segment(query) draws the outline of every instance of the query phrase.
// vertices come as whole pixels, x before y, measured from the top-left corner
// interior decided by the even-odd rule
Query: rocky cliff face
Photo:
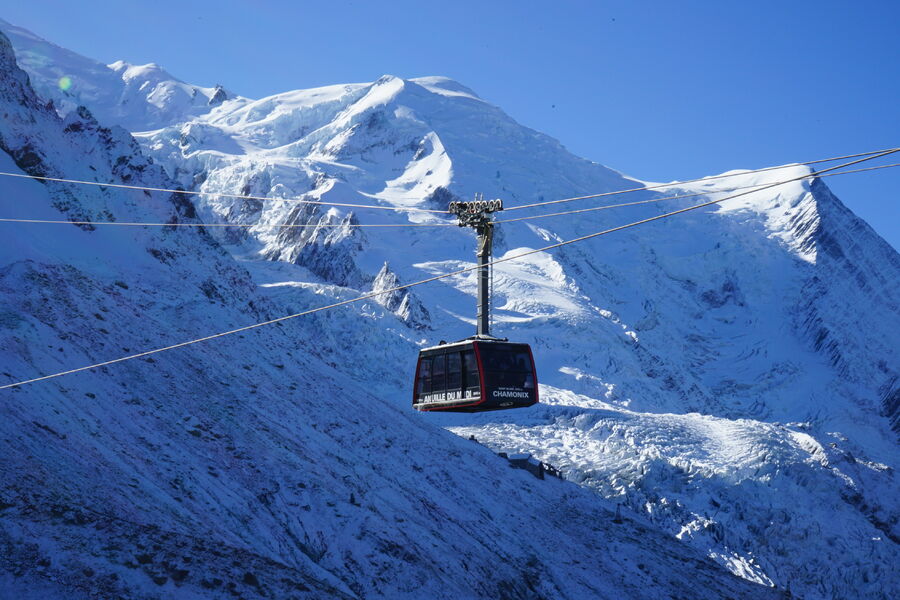
[[[416,329],[424,329],[428,327],[430,317],[427,310],[416,297],[412,295],[408,289],[394,289],[403,285],[397,275],[390,270],[388,263],[384,263],[382,269],[377,273],[372,285],[372,293],[384,292],[374,298],[377,302],[396,315],[403,321]]]

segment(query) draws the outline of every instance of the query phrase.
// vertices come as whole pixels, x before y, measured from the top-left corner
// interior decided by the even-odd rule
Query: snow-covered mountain
[[[841,597],[849,588],[860,596],[880,597],[895,581],[889,566],[897,560],[896,435],[890,430],[891,398],[896,398],[898,331],[898,254],[839,203],[821,180],[748,196],[715,209],[496,267],[495,283],[497,331],[535,346],[547,405],[527,411],[476,417],[427,417],[502,451],[527,452],[563,468],[569,477],[652,517],[663,529],[695,545],[740,575],[765,584],[789,585],[807,597]],[[383,78],[373,83],[282,94],[139,137],[147,152],[183,184],[208,193],[199,204],[205,220],[253,224],[242,239],[222,237],[236,255],[299,263],[324,282],[365,291],[376,272],[387,264],[401,283],[472,264],[473,239],[458,228],[358,230],[350,224],[448,223],[432,214],[310,208],[293,202],[297,198],[438,209],[478,191],[516,203],[632,187],[634,183],[605,168],[570,155],[554,141],[522,127],[454,81]],[[686,201],[502,225],[498,247],[501,257],[688,205]],[[472,329],[473,274],[411,292],[428,311],[431,338],[463,338]],[[660,191],[709,192],[726,187],[768,183],[805,174],[804,166]],[[392,377],[394,364],[376,379],[393,381],[382,393],[404,399],[413,364],[407,360],[403,378]],[[235,192],[276,198],[256,204],[215,195]],[[342,228],[278,229],[283,224],[346,225]],[[861,306],[880,334],[858,326]],[[629,441],[618,446],[608,440],[614,430]],[[600,406],[619,418],[597,418]]]
[[[473,325],[475,276],[457,276],[384,299],[221,342],[161,355],[154,364],[126,364],[20,389],[11,397],[42,399],[41,407],[17,405],[14,444],[55,444],[4,470],[4,486],[34,464],[85,507],[102,499],[74,481],[114,472],[125,502],[104,501],[104,513],[188,535],[190,521],[215,528],[201,508],[229,518],[219,536],[229,548],[296,569],[318,555],[317,582],[351,594],[423,597],[454,582],[445,594],[569,597],[637,596],[621,583],[616,547],[657,585],[640,593],[759,597],[765,587],[736,587],[694,558],[703,553],[741,577],[811,598],[888,598],[898,587],[897,439],[900,257],[834,197],[822,180],[803,181],[587,242],[496,266],[495,333],[532,343],[540,372],[542,404],[528,409],[481,415],[410,415],[408,392],[417,344],[467,336]],[[26,92],[18,105],[57,125],[4,127],[4,149],[21,169],[38,168],[80,179],[119,180],[116,153],[127,157],[128,177],[203,191],[194,204],[201,219],[249,226],[214,234],[238,266],[208,236],[189,230],[121,233],[71,228],[72,242],[47,242],[42,230],[16,229],[14,248],[28,248],[43,271],[60,272],[56,284],[25,274],[5,285],[8,320],[3,368],[11,381],[102,360],[117,348],[146,349],[472,265],[473,236],[445,217],[422,211],[357,210],[298,203],[297,199],[409,208],[440,208],[478,192],[516,204],[634,187],[636,182],[606,167],[575,157],[554,140],[523,127],[465,87],[444,77],[407,80],[386,76],[374,82],[291,92],[129,122],[112,118],[122,108],[109,93],[83,98],[92,112],[131,127],[151,165],[125,135],[100,128],[86,113],[67,112],[64,122]],[[36,200],[5,207],[17,215],[56,214],[138,220],[195,219],[183,198],[161,209],[116,193],[3,181],[3,188]],[[501,224],[495,246],[505,256],[686,206],[695,199]],[[509,576],[448,567],[436,587],[423,589],[421,549],[404,556],[410,542],[463,556],[462,566],[506,547]],[[562,469],[572,485],[511,476],[481,447],[443,434],[437,424],[498,451],[527,452]],[[789,179],[809,171],[797,166],[630,195],[632,201],[684,191],[722,198],[727,188]],[[21,501],[7,511],[21,541],[33,536],[64,545],[51,527],[67,521]],[[52,160],[42,154],[60,134],[91,148],[105,136],[120,143],[92,173],[59,150]],[[79,319],[43,316],[48,288],[75,299],[61,306],[115,306],[116,320],[78,310]],[[678,589],[668,552],[678,553],[719,587]],[[20,29],[11,39],[37,90],[52,90],[59,73],[30,65]],[[552,580],[508,589],[495,583],[531,571],[530,552],[540,564],[553,563]],[[364,492],[375,495],[373,509],[395,521],[379,528],[352,515]],[[590,513],[607,509],[620,502],[629,518],[625,534]],[[84,88],[115,90],[122,78],[108,82],[84,68]],[[97,450],[59,458],[64,435]],[[478,509],[459,517],[460,489],[479,495]],[[463,535],[438,534],[437,514],[449,515]],[[114,237],[113,258],[81,248]],[[316,485],[301,488],[289,482],[297,470],[311,472]],[[383,565],[352,576],[361,554]],[[155,79],[147,70],[133,69],[134,90]],[[154,556],[170,564],[166,586],[186,567]],[[139,459],[135,443],[165,458]],[[123,240],[148,248],[137,261]],[[22,483],[15,493],[30,498],[37,486]],[[252,473],[232,454],[237,450],[256,466]],[[360,229],[359,223],[416,227]],[[305,501],[309,487],[330,498]],[[239,200],[222,194],[253,195],[272,200]],[[551,211],[503,212],[501,219]],[[135,327],[141,312],[155,325]],[[11,249],[4,265],[24,260]],[[122,521],[87,521],[112,529]],[[574,511],[558,502],[577,497]],[[509,509],[527,505],[526,517]]]
[[[214,107],[226,102],[240,103],[244,100],[219,85],[208,87],[189,85],[177,79],[156,64],[134,65],[121,61],[106,65],[55,45],[26,30],[0,19],[0,30],[8,36],[15,48],[17,61],[31,76],[35,91],[45,100],[52,100],[57,110],[64,115],[81,106],[87,106],[98,120],[106,125],[119,125],[130,130],[150,130],[209,112]]]
[[[665,594],[690,595],[699,583],[708,599],[769,592],[734,577],[636,518],[614,525],[612,507],[571,483],[534,480],[483,447],[450,434],[393,405],[334,367],[345,347],[390,339],[383,323],[394,318],[367,308],[328,314],[293,327],[271,327],[185,353],[167,353],[36,386],[4,390],[0,476],[0,589],[4,598],[166,597],[395,598],[658,597]],[[6,229],[0,264],[2,375],[4,383],[28,373],[44,373],[264,319],[346,293],[331,286],[294,286],[288,298],[267,294],[203,229],[67,226],[57,229],[12,226]],[[103,128],[84,111],[61,118],[33,93],[5,38],[0,35],[0,171],[155,186],[173,186],[161,169],[146,160],[125,130]],[[3,181],[3,215],[119,221],[195,222],[192,205],[179,195],[85,187],[18,179]],[[385,358],[401,360],[391,348]]]

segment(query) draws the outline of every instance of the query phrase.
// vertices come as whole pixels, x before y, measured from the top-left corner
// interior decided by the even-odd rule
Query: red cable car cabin
[[[474,340],[470,339],[420,350],[416,372],[413,397],[413,408],[423,411],[474,412],[525,407],[538,403],[537,377],[533,356],[528,344],[487,340]]]

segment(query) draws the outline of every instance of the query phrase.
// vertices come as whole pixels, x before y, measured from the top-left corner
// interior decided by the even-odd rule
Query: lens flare
[[[66,91],[70,89],[72,85],[72,81],[70,77],[64,76],[59,79],[58,84],[59,88],[63,91]]]

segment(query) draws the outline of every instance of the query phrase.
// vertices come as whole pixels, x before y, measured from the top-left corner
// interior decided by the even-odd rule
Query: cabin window
[[[418,394],[423,394],[430,393],[432,389],[432,367],[433,357],[428,357],[421,359],[419,368],[418,389]]]
[[[436,393],[440,393],[445,391],[447,387],[446,366],[446,355],[438,355],[434,357],[434,361],[432,369],[432,391]]]
[[[499,345],[492,347],[486,344],[479,347],[485,371],[489,374],[490,386],[506,387],[524,389],[534,389],[533,369],[530,355],[525,351],[514,347]]]
[[[468,350],[462,353],[462,357],[464,377],[464,384],[467,397],[480,396],[480,380],[478,368],[474,350]]]
[[[525,373],[524,382],[523,387],[527,389],[534,389],[534,380],[532,368],[531,358],[529,354],[519,351],[521,352],[516,352],[513,358],[514,366],[512,371],[519,373]]]
[[[447,367],[447,390],[460,390],[462,386],[461,356],[459,352],[454,352],[447,355],[448,364]]]

